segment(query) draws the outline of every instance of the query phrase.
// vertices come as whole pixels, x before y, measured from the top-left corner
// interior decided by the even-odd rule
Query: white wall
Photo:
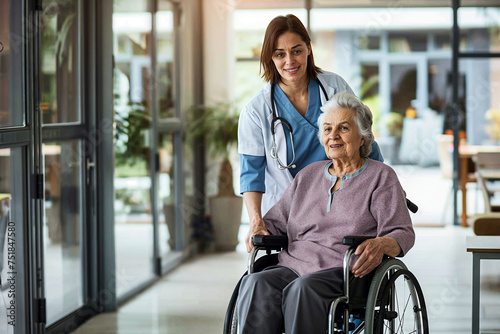
[[[223,1],[203,0],[203,62],[204,94],[205,104],[209,105],[218,102],[232,102],[234,81],[233,76],[234,71],[233,28],[233,12],[234,8],[231,1]]]

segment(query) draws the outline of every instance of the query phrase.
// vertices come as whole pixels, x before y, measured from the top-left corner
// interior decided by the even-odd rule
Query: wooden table
[[[459,145],[459,170],[460,168],[459,177],[460,187],[462,194],[462,207],[461,224],[464,228],[468,226],[467,219],[467,194],[466,184],[470,182],[476,182],[475,172],[476,170],[473,158],[479,152],[500,152],[500,146],[492,146],[470,145]]]
[[[468,236],[466,242],[467,252],[472,252],[473,258],[472,289],[472,334],[480,334],[480,323],[479,319],[480,311],[480,260],[495,259],[500,260],[500,236]]]

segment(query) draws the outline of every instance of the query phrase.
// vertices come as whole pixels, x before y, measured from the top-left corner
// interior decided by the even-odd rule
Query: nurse
[[[250,220],[250,228],[246,240],[246,246],[249,253],[253,247],[251,239],[253,235],[269,235],[262,217],[279,199],[299,171],[310,163],[327,159],[324,149],[317,140],[317,120],[321,112],[320,107],[336,93],[346,91],[355,94],[343,78],[334,73],[324,71],[315,65],[311,45],[311,39],[305,27],[296,16],[290,14],[286,16],[278,16],[271,21],[266,30],[260,58],[262,77],[267,83],[245,106],[240,115],[238,134],[238,150],[240,158],[240,190],[243,196]],[[383,161],[378,145],[374,141],[372,148],[371,159]],[[271,129],[274,128],[274,140]]]

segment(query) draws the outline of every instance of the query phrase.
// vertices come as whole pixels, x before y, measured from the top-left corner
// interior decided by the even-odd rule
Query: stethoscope
[[[293,139],[292,128],[290,124],[287,120],[282,117],[279,117],[277,110],[276,105],[274,98],[274,88],[275,84],[271,84],[271,103],[273,115],[271,122],[271,130],[273,142],[273,145],[270,149],[270,154],[271,158],[276,160],[279,169],[282,170],[290,168],[296,168],[295,161],[295,154],[294,143]],[[285,125],[288,129],[289,134],[290,138],[292,153],[292,158],[290,164],[284,164],[280,159],[278,155],[278,149],[275,138],[275,134],[276,122],[280,122]],[[324,87],[318,79],[317,81],[326,99],[328,99],[328,96]]]

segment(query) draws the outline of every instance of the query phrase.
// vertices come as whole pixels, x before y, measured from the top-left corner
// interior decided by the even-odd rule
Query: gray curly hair
[[[374,140],[374,136],[372,130],[373,116],[369,107],[362,103],[360,99],[354,95],[348,92],[341,92],[336,94],[320,108],[322,112],[318,119],[318,138],[321,144],[323,144],[322,139],[322,132],[325,116],[334,109],[341,108],[352,109],[355,113],[354,119],[360,135],[364,140],[363,144],[360,148],[360,154],[362,157],[366,157],[372,152],[372,144]]]

